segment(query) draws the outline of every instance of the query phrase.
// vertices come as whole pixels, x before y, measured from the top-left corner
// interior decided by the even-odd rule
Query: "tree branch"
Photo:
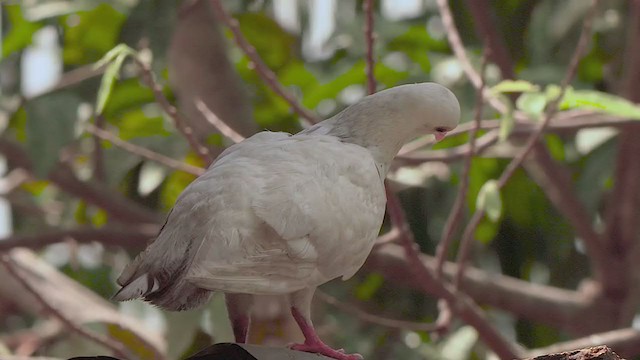
[[[511,313],[515,316],[562,329],[574,333],[579,333],[581,325],[578,320],[589,307],[588,300],[580,292],[561,289],[556,287],[537,284],[494,273],[489,273],[474,267],[469,267],[464,273],[464,278],[461,284],[461,289],[479,304],[492,306]],[[441,296],[440,292],[435,286],[428,288],[423,285],[424,279],[415,275],[413,265],[407,262],[404,249],[399,245],[388,243],[382,247],[377,248],[369,257],[363,267],[369,271],[379,271],[389,282],[421,291],[430,296]],[[458,264],[451,262],[444,262],[444,275],[446,279],[453,279],[458,272]],[[436,261],[434,257],[424,254],[419,254],[419,260],[423,266],[431,271],[435,271]]]
[[[39,234],[22,234],[14,235],[0,239],[0,252],[5,252],[16,247],[25,247],[33,250],[57,243],[72,239],[80,243],[87,243],[95,241],[107,246],[117,246],[132,250],[140,250],[144,248],[150,239],[156,236],[160,227],[153,225],[142,225],[134,227],[123,227],[119,228],[107,227],[98,229],[92,228],[79,228],[62,230],[52,230]]]
[[[211,0],[211,4],[218,17],[229,29],[232,33],[236,43],[250,60],[258,74],[271,89],[288,103],[294,112],[311,124],[315,124],[319,121],[315,115],[301,105],[295,98],[278,80],[276,75],[263,61],[255,49],[244,36],[240,29],[238,21],[231,16],[225,9],[220,0]]]
[[[208,148],[200,143],[193,133],[193,129],[189,125],[182,117],[174,106],[169,101],[164,94],[160,85],[155,80],[154,75],[150,67],[135,55],[133,58],[135,62],[142,71],[141,77],[143,81],[152,91],[157,102],[162,108],[172,119],[176,128],[187,140],[192,148],[200,157],[207,166],[209,164],[214,160]]]
[[[91,124],[87,124],[85,130],[99,139],[107,141],[116,146],[130,153],[158,163],[172,169],[182,171],[197,176],[204,174],[205,169],[182,162],[145,148],[123,140],[111,133],[103,129],[97,127]]]

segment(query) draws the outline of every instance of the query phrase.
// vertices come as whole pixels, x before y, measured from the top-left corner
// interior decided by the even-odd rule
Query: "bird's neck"
[[[416,136],[415,131],[409,127],[399,125],[407,119],[396,119],[397,110],[387,107],[379,107],[364,103],[358,103],[348,108],[344,111],[318,125],[325,128],[326,134],[336,136],[343,141],[359,145],[369,150],[379,169],[381,177],[385,177],[391,162],[404,143]]]

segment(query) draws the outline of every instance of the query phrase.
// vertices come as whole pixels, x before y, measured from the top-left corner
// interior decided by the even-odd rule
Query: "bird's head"
[[[360,145],[370,150],[378,162],[388,164],[406,142],[420,135],[433,134],[438,141],[443,139],[447,133],[455,128],[458,124],[460,116],[460,106],[454,94],[444,86],[434,83],[419,83],[398,86],[367,96],[332,118],[311,128],[308,132],[312,133],[324,127],[327,134],[337,136],[345,141]]]
[[[381,101],[391,103],[396,115],[391,117],[398,126],[403,126],[410,130],[409,136],[413,137],[426,134],[433,134],[437,142],[442,140],[448,132],[457,127],[460,117],[460,107],[457,99],[453,93],[445,87],[436,83],[419,83],[399,86],[380,92],[378,96],[388,98]]]

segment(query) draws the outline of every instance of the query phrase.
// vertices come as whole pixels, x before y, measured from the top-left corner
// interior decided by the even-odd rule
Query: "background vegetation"
[[[115,290],[115,278],[127,262],[150,241],[179,194],[224,147],[261,129],[295,132],[316,119],[327,118],[371,91],[410,82],[437,81],[451,88],[461,100],[464,123],[444,141],[430,148],[432,138],[420,139],[404,148],[390,173],[390,214],[370,259],[354,279],[326,284],[315,300],[314,318],[322,337],[332,345],[362,353],[366,359],[452,359],[524,357],[606,343],[626,357],[640,356],[640,333],[633,328],[640,301],[640,252],[639,241],[640,117],[640,0],[534,0],[342,1],[91,0],[34,0],[2,2],[2,57],[0,63],[0,155],[7,163],[0,187],[3,237],[0,241],[0,357],[7,359],[105,354],[146,359],[183,357],[212,343],[232,340],[221,297],[204,310],[167,314],[140,302],[113,304],[108,299]],[[251,336],[254,342],[280,345],[300,338],[284,304],[265,298],[260,304]],[[454,261],[439,271],[437,257]]]

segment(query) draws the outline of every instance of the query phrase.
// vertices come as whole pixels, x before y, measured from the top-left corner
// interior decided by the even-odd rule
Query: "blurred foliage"
[[[1,108],[9,120],[0,119],[3,136],[21,143],[27,150],[39,181],[29,180],[20,189],[32,204],[47,210],[37,230],[78,225],[106,226],[113,221],[105,212],[62,192],[44,180],[63,154],[73,154],[76,174],[85,180],[95,175],[92,160],[93,138],[82,131],[85,122],[95,122],[94,112],[103,113],[109,130],[127,141],[194,165],[203,166],[137,76],[135,65],[119,53],[108,59],[102,83],[95,74],[71,85],[20,102],[20,60],[43,27],[55,29],[65,73],[90,68],[118,44],[125,44],[137,55],[151,60],[156,77],[166,84],[167,48],[179,6],[173,0],[59,0],[52,2],[42,0],[2,5]],[[477,158],[472,161],[469,193],[465,201],[467,213],[483,207],[490,215],[475,231],[479,242],[477,265],[515,277],[563,287],[576,286],[586,271],[563,271],[570,263],[585,264],[585,258],[568,223],[558,213],[538,186],[521,170],[500,193],[494,182],[509,161],[503,158]],[[323,45],[322,56],[309,60],[302,51],[312,29],[306,2],[297,4],[302,31],[287,30],[274,19],[271,1],[242,1],[230,4],[243,32],[282,84],[292,90],[304,105],[326,119],[365,94],[363,19],[360,1],[337,1],[336,26]],[[516,93],[515,108],[538,118],[557,91],[580,31],[581,20],[591,2],[582,0],[491,0],[498,31],[503,36],[520,82],[500,82],[499,70],[490,64],[487,79],[494,92],[505,99]],[[427,2],[417,14],[396,20],[376,7],[376,75],[379,89],[420,81],[438,81],[453,89],[461,101],[464,121],[471,119],[474,94],[447,42],[434,2]],[[437,344],[425,333],[394,330],[361,322],[358,318],[327,306],[315,314],[316,322],[330,329],[328,342],[364,354],[367,359],[476,359],[485,355],[474,330],[462,325]],[[577,78],[560,105],[561,109],[589,109],[640,120],[640,107],[612,94],[621,70],[627,15],[625,0],[605,1],[595,25],[592,47],[578,69]],[[605,130],[591,130],[568,136],[549,135],[544,139],[551,154],[570,168],[576,190],[592,215],[598,215],[611,185],[614,145]],[[103,141],[107,187],[160,212],[167,213],[182,190],[195,178],[191,174],[148,166],[144,160]],[[430,322],[437,316],[436,300],[386,282],[380,274],[358,274],[353,280],[328,284],[324,289],[346,301],[356,301],[363,309],[384,316]],[[460,181],[461,163],[452,163],[443,176],[427,166],[422,186],[409,188],[401,193],[411,226],[424,252],[433,253]],[[210,308],[187,314],[167,314],[129,304],[121,305],[129,312],[153,324],[170,322],[167,335],[171,359],[193,352],[209,342],[230,340],[222,303],[217,299]],[[80,244],[74,253],[66,246],[43,249],[42,254],[69,276],[106,298],[113,292],[114,267],[135,255],[102,247],[94,254]],[[302,127],[286,103],[264,84],[239,49],[231,44],[229,54],[250,95],[255,120],[263,129],[295,131]],[[545,346],[564,338],[562,333],[511,317],[500,325],[526,346]],[[452,1],[456,20],[473,63],[479,65],[482,45],[463,0]],[[73,347],[79,340],[59,339],[64,346],[44,346],[38,353],[64,357],[91,346]],[[151,356],[128,332],[111,327],[107,331],[131,346],[145,359]],[[35,232],[29,215],[15,208],[15,233]],[[35,320],[0,322],[0,331],[8,334]],[[438,145],[445,147],[465,143],[467,135],[458,135]],[[503,142],[511,131],[514,119],[503,116]],[[485,110],[485,118],[498,117],[492,110]],[[202,320],[209,315],[215,326]],[[172,99],[171,88],[162,89]]]

